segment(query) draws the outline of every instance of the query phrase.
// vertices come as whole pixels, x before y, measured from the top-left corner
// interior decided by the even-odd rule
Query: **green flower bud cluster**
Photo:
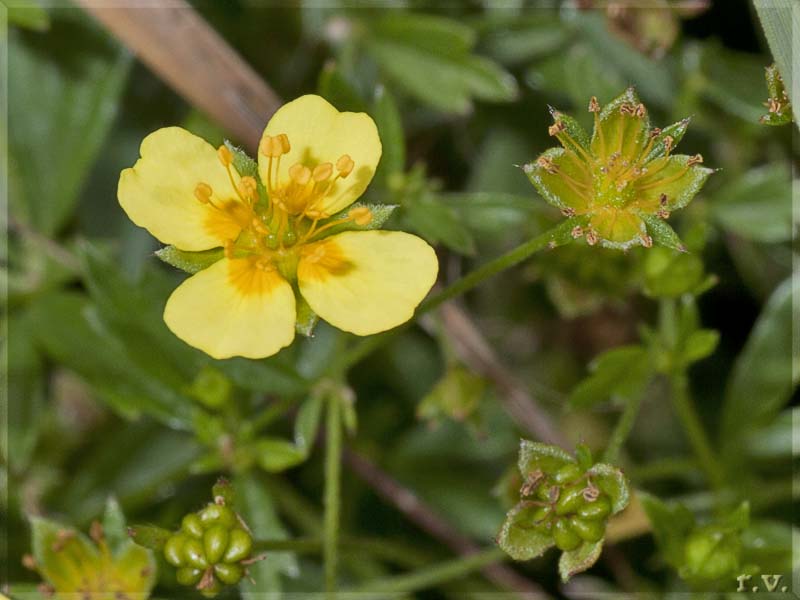
[[[539,472],[534,475],[535,481],[530,481],[523,485],[522,492],[523,498],[540,507],[532,515],[533,526],[542,532],[551,535],[556,546],[563,551],[573,551],[585,542],[595,543],[603,539],[608,518],[612,511],[611,499],[592,483],[590,476],[576,463],[570,463],[561,467],[550,477],[544,476]]]
[[[246,566],[250,562],[253,545],[253,539],[238,515],[219,498],[217,503],[211,503],[198,512],[188,514],[183,518],[181,529],[170,536],[165,543],[163,551],[166,561],[178,569],[176,576],[179,583],[188,586],[195,586],[207,597],[212,597],[218,593],[224,584],[235,585],[247,574]]]

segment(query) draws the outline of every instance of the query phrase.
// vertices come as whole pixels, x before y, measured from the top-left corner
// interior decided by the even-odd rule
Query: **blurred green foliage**
[[[590,589],[680,592],[692,589],[735,590],[739,573],[789,575],[794,537],[792,468],[798,368],[792,302],[797,290],[792,240],[797,224],[791,200],[798,149],[792,146],[793,125],[776,129],[758,123],[769,96],[763,69],[773,63],[756,15],[744,2],[715,2],[706,14],[669,17],[677,37],[659,53],[645,53],[608,12],[517,2],[304,3],[299,7],[240,0],[223,3],[198,1],[194,5],[284,99],[316,91],[344,110],[367,110],[377,122],[385,149],[381,166],[363,202],[386,206],[387,227],[409,229],[438,246],[444,283],[544,230],[560,218],[533,190],[519,167],[550,146],[548,103],[571,113],[588,127],[587,101],[594,94],[603,104],[634,83],[658,126],[693,116],[682,146],[719,171],[674,223],[689,252],[636,248],[625,254],[577,244],[542,254],[471,291],[461,302],[509,370],[574,443],[583,441],[599,455],[613,434],[617,414],[635,403],[634,419],[617,461],[646,510],[645,529],[635,538],[615,540],[618,554],[636,578],[628,582],[601,560],[590,577],[575,577]],[[32,550],[29,516],[42,515],[81,531],[102,515],[109,497],[116,498],[129,520],[174,529],[182,516],[199,508],[218,473],[230,475],[237,489],[237,509],[262,541],[321,535],[322,459],[315,445],[329,364],[353,344],[353,338],[320,322],[311,336],[265,361],[213,360],[173,337],[160,318],[168,293],[192,266],[173,250],[162,248],[127,220],[115,201],[118,172],[135,162],[142,137],[163,125],[180,124],[221,144],[225,130],[189,106],[79,10],[14,3],[8,34],[8,254],[3,268],[6,296],[7,435],[2,437],[2,576],[13,592],[32,590],[38,576],[22,567],[21,557]],[[433,313],[352,368],[347,379],[356,399],[348,417],[357,430],[347,441],[434,507],[463,534],[490,545],[509,508],[491,490],[516,460],[519,438],[531,436],[505,410],[508,391],[462,364],[447,326]],[[341,535],[378,538],[398,556],[342,555],[342,581],[346,587],[450,555],[345,471]],[[279,551],[250,570],[257,586],[242,581],[239,594],[318,591],[322,581],[319,557]],[[719,484],[702,473],[670,404],[676,381],[686,381],[720,462]],[[554,593],[570,594],[558,580],[557,556],[550,553],[514,568]],[[498,589],[475,575],[440,590],[447,597]],[[173,572],[160,562],[154,597],[177,597]],[[768,28],[769,42],[777,60],[787,40]],[[633,507],[615,518],[636,521]]]

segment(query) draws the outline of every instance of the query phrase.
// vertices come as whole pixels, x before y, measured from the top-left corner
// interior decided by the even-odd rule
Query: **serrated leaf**
[[[629,485],[627,479],[620,469],[604,463],[597,463],[587,473],[595,485],[604,493],[609,497],[612,505],[612,515],[621,512],[628,504],[630,498]]]
[[[187,273],[194,274],[209,267],[224,257],[224,250],[220,248],[202,251],[193,252],[180,250],[174,246],[170,245],[156,251],[155,254],[160,260]]]
[[[540,507],[529,502],[521,502],[508,512],[497,540],[498,546],[513,559],[521,561],[532,559],[542,555],[548,549],[554,545],[552,535],[547,531],[532,526],[534,514]]]
[[[574,550],[567,552],[563,552],[559,560],[559,573],[562,581],[566,583],[571,577],[588,569],[596,563],[602,552],[603,540],[595,543],[585,542],[580,546]]]
[[[641,392],[649,380],[652,372],[648,350],[638,345],[631,345],[618,347],[603,353],[594,360],[590,367],[592,372],[574,388],[569,398],[569,403],[572,408],[579,409],[584,409],[615,397],[629,399]]]
[[[648,233],[652,238],[654,244],[681,252],[686,252],[685,246],[675,231],[666,221],[655,215],[640,213],[639,215],[645,223]]]
[[[565,464],[576,462],[574,457],[564,450],[556,446],[522,439],[520,443],[518,462],[519,471],[524,480],[530,473],[539,470],[544,473],[552,473]]]

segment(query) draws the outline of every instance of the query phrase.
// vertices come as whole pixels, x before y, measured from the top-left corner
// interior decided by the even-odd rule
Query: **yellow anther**
[[[333,166],[330,162],[326,162],[320,164],[315,167],[312,173],[313,179],[317,182],[321,182],[326,180],[332,175],[333,171]]]
[[[253,217],[251,224],[254,230],[259,233],[266,235],[270,233],[270,231],[259,217]]]
[[[289,176],[292,180],[294,182],[299,185],[306,185],[309,181],[311,177],[311,170],[307,167],[299,163],[296,163],[289,168]]]
[[[230,150],[225,145],[221,145],[217,150],[217,152],[220,162],[226,167],[230,166],[233,160],[233,156]]]
[[[243,198],[250,199],[257,199],[257,184],[255,179],[250,176],[243,176],[237,185],[238,191]]]
[[[281,152],[282,154],[286,154],[290,152],[291,146],[287,134],[281,133],[276,137],[280,144]]]
[[[259,152],[265,156],[273,158],[282,155],[282,145],[279,136],[274,136],[265,135],[262,139],[259,146]]]
[[[589,112],[594,113],[598,113],[601,109],[598,101],[596,97],[592,96],[590,100],[588,108]]]
[[[361,226],[365,226],[370,224],[373,218],[372,211],[367,207],[361,206],[353,209],[349,212],[349,216],[357,225]]]
[[[211,196],[213,192],[212,188],[206,183],[200,182],[195,186],[194,194],[197,200],[204,204],[208,204],[211,200]]]
[[[352,159],[348,154],[344,154],[338,159],[336,164],[336,168],[342,178],[346,178],[352,171],[355,163]]]

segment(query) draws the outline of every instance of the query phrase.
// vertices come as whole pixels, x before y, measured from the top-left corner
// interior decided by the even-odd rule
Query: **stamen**
[[[224,167],[228,168],[233,161],[233,156],[230,150],[225,145],[221,145],[217,150],[217,154],[220,161]]]
[[[312,173],[310,169],[300,163],[296,163],[289,168],[289,175],[293,182],[299,185],[304,186],[308,183],[311,177]]]
[[[599,113],[601,109],[600,105],[596,97],[592,96],[589,103],[588,110],[589,112],[594,113]]]
[[[203,204],[211,204],[211,196],[213,192],[212,188],[207,183],[201,182],[196,185],[194,192],[195,198]]]
[[[338,159],[336,164],[336,168],[339,174],[342,178],[346,178],[352,171],[354,167],[354,162],[348,154],[344,154]]]
[[[256,180],[250,176],[243,176],[240,180],[237,186],[237,191],[243,200],[255,201],[258,197],[257,186]]]
[[[640,238],[642,246],[646,248],[650,248],[653,246],[653,242],[652,238],[648,235],[644,234],[640,234]]]
[[[557,121],[547,129],[550,136],[555,136],[559,133],[565,130],[566,126],[562,121]]]
[[[555,165],[549,157],[540,156],[536,162],[537,166],[543,169],[550,174],[556,174],[558,170]]]
[[[333,166],[330,162],[326,162],[320,164],[315,167],[312,173],[312,177],[315,182],[322,182],[328,179],[332,175],[333,171]]]
[[[277,136],[280,143],[281,151],[282,154],[287,154],[291,151],[291,146],[287,134],[282,133]]]
[[[575,226],[571,231],[571,236],[573,239],[577,239],[581,237],[584,233],[582,227],[580,226]]]
[[[357,207],[349,211],[349,216],[357,225],[361,226],[365,226],[370,224],[373,218],[372,211],[368,207],[362,206],[361,207]]]
[[[697,154],[691,157],[690,157],[688,161],[687,162],[687,166],[693,166],[697,164],[702,164],[703,162],[703,158],[701,154]]]
[[[588,245],[593,246],[598,242],[598,238],[597,234],[593,229],[589,229],[585,235],[586,241]]]

